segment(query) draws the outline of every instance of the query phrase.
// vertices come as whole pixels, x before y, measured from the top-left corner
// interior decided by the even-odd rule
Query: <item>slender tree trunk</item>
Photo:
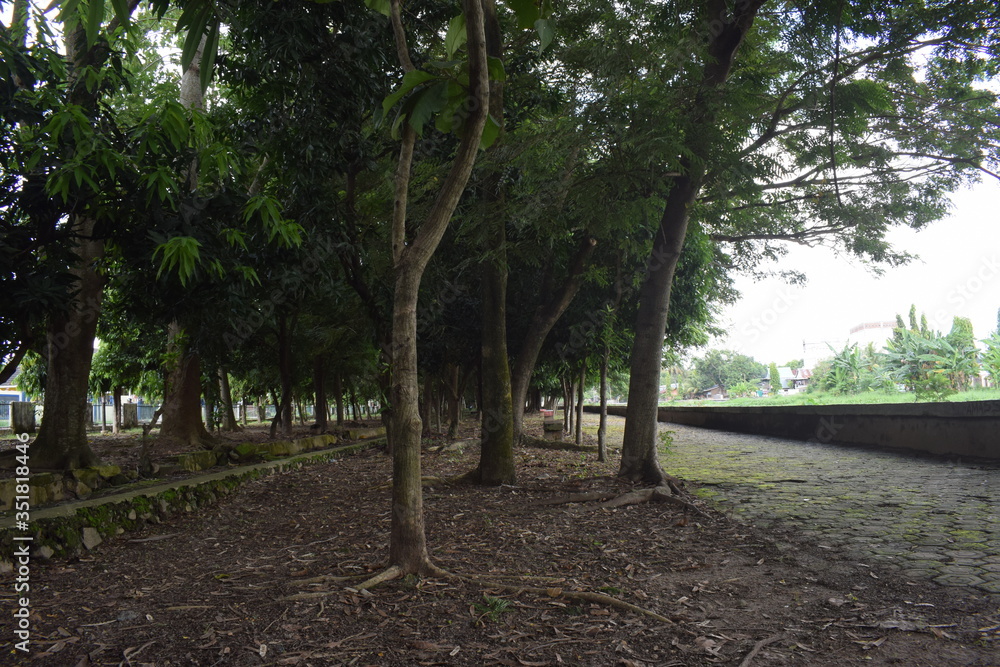
[[[282,436],[292,436],[293,428],[292,389],[293,385],[292,370],[291,330],[295,325],[296,317],[282,314],[278,318],[278,352],[279,374],[281,386],[281,402],[275,417],[276,422],[272,422],[272,432],[276,431],[276,424],[280,423]]]
[[[478,469],[472,474],[475,481],[487,485],[513,484],[516,476],[514,461],[515,404],[512,400],[512,387],[507,347],[506,322],[507,266],[505,193],[498,164],[484,176],[483,197],[487,212],[483,221],[486,231],[485,249],[487,258],[482,265],[482,379],[483,401],[481,416],[481,453]],[[502,36],[494,0],[483,2],[487,55],[502,61],[504,57]],[[489,151],[494,154],[503,143],[504,113],[503,82],[491,81],[489,93],[490,113],[500,126],[500,135]]]
[[[234,411],[231,387],[228,372],[220,367],[219,374],[220,400],[223,413],[222,416],[222,430],[229,432],[235,432],[240,430]]]
[[[631,371],[625,431],[619,475],[628,480],[658,485],[666,481],[656,454],[659,378],[672,281],[684,242],[691,209],[701,188],[705,173],[705,163],[711,152],[710,137],[716,122],[716,109],[721,104],[717,92],[728,78],[738,49],[764,0],[752,0],[734,5],[731,15],[725,0],[711,0],[705,11],[720,26],[710,37],[708,52],[697,97],[689,113],[695,120],[685,142],[685,153],[681,161],[682,175],[675,177],[667,199],[639,295],[639,306],[630,363]]]
[[[546,337],[570,304],[582,285],[585,270],[596,247],[596,239],[587,237],[582,243],[573,260],[568,273],[561,287],[548,299],[543,299],[535,310],[530,324],[522,342],[512,373],[512,397],[514,408],[514,418],[515,438],[520,439],[523,428],[524,406],[530,385],[534,368]]]
[[[422,437],[427,437],[431,435],[431,415],[433,396],[433,382],[430,374],[425,372],[424,380],[423,397],[419,404],[419,411],[422,422]]]
[[[112,430],[114,434],[120,433],[122,429],[122,398],[123,388],[120,386],[115,386],[113,392],[113,399],[114,403],[113,408],[113,419]]]
[[[464,190],[474,164],[487,113],[489,93],[481,0],[464,0],[464,10],[466,19],[471,105],[464,132],[451,167],[426,218],[409,244],[404,244],[406,213],[404,196],[400,215],[400,191],[407,190],[397,182],[396,211],[393,221],[392,244],[395,275],[393,299],[392,338],[391,433],[393,440],[393,482],[389,561],[403,573],[421,573],[432,569],[426,547],[422,501],[420,446],[421,423],[418,411],[416,306],[420,282],[428,261],[437,247]],[[401,20],[399,0],[391,0],[391,16],[401,63],[406,71],[412,71]],[[407,148],[405,140],[399,163],[404,164]],[[408,188],[409,164],[404,172]]]
[[[342,372],[338,370],[334,377],[334,389],[336,401],[336,421],[338,428],[344,425],[344,392],[342,378]]]
[[[317,355],[314,360],[314,414],[315,421],[314,428],[320,433],[326,432],[328,415],[326,390],[325,387],[325,364],[324,360],[321,356]]]
[[[564,422],[563,433],[569,433],[571,428],[571,421],[570,415],[571,411],[570,404],[570,400],[569,396],[571,392],[567,379],[564,375],[561,379],[564,408]]]
[[[586,361],[583,361],[581,367],[579,381],[577,400],[576,424],[575,437],[575,443],[579,445],[582,444],[582,431],[583,413],[584,393],[586,377]]]
[[[610,345],[606,340],[600,366],[600,416],[598,432],[598,460],[604,463],[607,459],[607,447],[606,440],[607,428],[608,380],[608,370],[610,355]]]

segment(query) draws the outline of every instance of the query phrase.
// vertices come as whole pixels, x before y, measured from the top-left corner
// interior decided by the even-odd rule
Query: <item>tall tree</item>
[[[407,202],[414,145],[420,124],[412,114],[403,118],[402,140],[397,167],[392,222],[392,254],[395,271],[392,314],[392,374],[390,394],[390,428],[393,441],[393,485],[389,560],[393,573],[423,573],[433,570],[426,547],[420,470],[421,425],[417,376],[416,306],[422,275],[446,229],[471,173],[486,124],[489,106],[489,75],[487,67],[483,8],[481,0],[464,0],[463,6],[468,62],[467,114],[459,128],[460,140],[449,171],[423,222],[407,241]],[[431,78],[422,76],[414,66],[409,53],[399,0],[390,0],[390,18],[400,65],[405,73],[404,82]],[[426,96],[426,89],[413,96]],[[419,109],[418,103],[409,108]]]

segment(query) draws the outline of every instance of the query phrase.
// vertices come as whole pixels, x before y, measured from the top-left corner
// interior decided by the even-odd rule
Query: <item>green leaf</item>
[[[93,45],[96,43],[104,17],[105,11],[104,0],[90,0],[87,12],[87,20],[85,29],[88,45]]]
[[[115,17],[122,23],[125,23],[129,18],[130,14],[127,0],[110,0],[115,13]]]
[[[385,98],[382,105],[383,113],[387,114],[390,109],[404,96],[411,90],[417,86],[425,82],[437,78],[433,74],[420,70],[413,70],[405,74],[400,88]]]
[[[219,42],[219,23],[216,19],[211,25],[203,52],[202,61],[200,69],[200,84],[203,92],[207,89],[211,79],[217,55]]]
[[[388,17],[391,15],[391,8],[389,0],[365,0],[365,5],[370,8]]]
[[[539,8],[534,0],[505,0],[505,4],[515,12],[519,27],[525,29],[531,29],[540,17]]]
[[[186,26],[188,31],[184,41],[181,60],[182,71],[187,69],[194,58],[207,27],[214,14],[213,3],[197,3],[187,7],[182,14],[177,24],[179,30]]]
[[[435,125],[438,130],[444,133],[449,133],[457,130],[456,123],[457,119],[459,127],[461,124],[461,119],[456,117],[458,110],[464,103],[467,97],[465,89],[453,81],[448,81],[447,100],[445,105],[437,115],[435,121]]]
[[[422,134],[423,127],[434,113],[441,111],[448,101],[447,96],[448,89],[447,82],[442,81],[416,92],[407,102],[402,112],[408,119],[409,124],[418,134]]]
[[[492,115],[489,115],[480,140],[480,148],[484,150],[489,148],[496,140],[500,132],[500,124],[494,119]]]
[[[550,45],[554,37],[554,31],[550,20],[540,18],[534,22],[534,27],[539,36],[540,40],[538,52],[540,54]]]
[[[192,237],[176,236],[157,247],[153,254],[154,261],[162,252],[162,258],[156,277],[159,278],[164,271],[176,271],[183,287],[194,276],[196,267],[200,260],[200,242]]]
[[[449,59],[453,58],[457,50],[466,42],[467,38],[466,22],[464,14],[459,14],[450,21],[448,30],[445,39],[445,45],[447,54]]]
[[[504,82],[506,77],[503,60],[499,58],[491,56],[487,58],[489,79],[498,82]]]

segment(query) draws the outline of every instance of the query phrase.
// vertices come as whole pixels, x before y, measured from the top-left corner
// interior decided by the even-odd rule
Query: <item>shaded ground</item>
[[[97,552],[73,562],[32,563],[33,654],[29,657],[13,653],[10,614],[0,615],[0,653],[7,664],[82,665],[685,665],[999,665],[1000,598],[972,589],[945,588],[859,561],[840,551],[790,542],[778,524],[762,532],[710,511],[707,518],[664,503],[609,509],[575,505],[532,506],[530,502],[569,492],[626,488],[612,478],[616,463],[598,465],[591,454],[530,449],[518,452],[519,485],[496,488],[430,488],[426,494],[427,531],[435,562],[453,572],[550,589],[550,595],[520,593],[483,583],[431,579],[394,581],[365,594],[345,590],[344,583],[316,580],[325,575],[365,577],[381,569],[387,555],[390,461],[376,451],[256,481],[213,507],[105,543]],[[463,452],[436,452],[425,455],[425,474],[451,475],[473,467],[479,452],[473,447]],[[582,603],[560,597],[561,590],[599,591],[666,616],[668,623],[605,605]],[[4,606],[11,604],[13,587],[5,580]]]

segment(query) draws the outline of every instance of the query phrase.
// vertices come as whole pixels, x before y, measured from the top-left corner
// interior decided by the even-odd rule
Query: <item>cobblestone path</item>
[[[720,510],[765,528],[774,520],[820,545],[841,549],[860,560],[898,567],[909,577],[930,579],[947,586],[973,586],[992,593],[1000,593],[1000,464],[954,462],[881,451],[729,433],[663,423],[660,429],[673,431],[673,444],[661,458],[665,471],[700,485],[697,494],[716,502]]]

